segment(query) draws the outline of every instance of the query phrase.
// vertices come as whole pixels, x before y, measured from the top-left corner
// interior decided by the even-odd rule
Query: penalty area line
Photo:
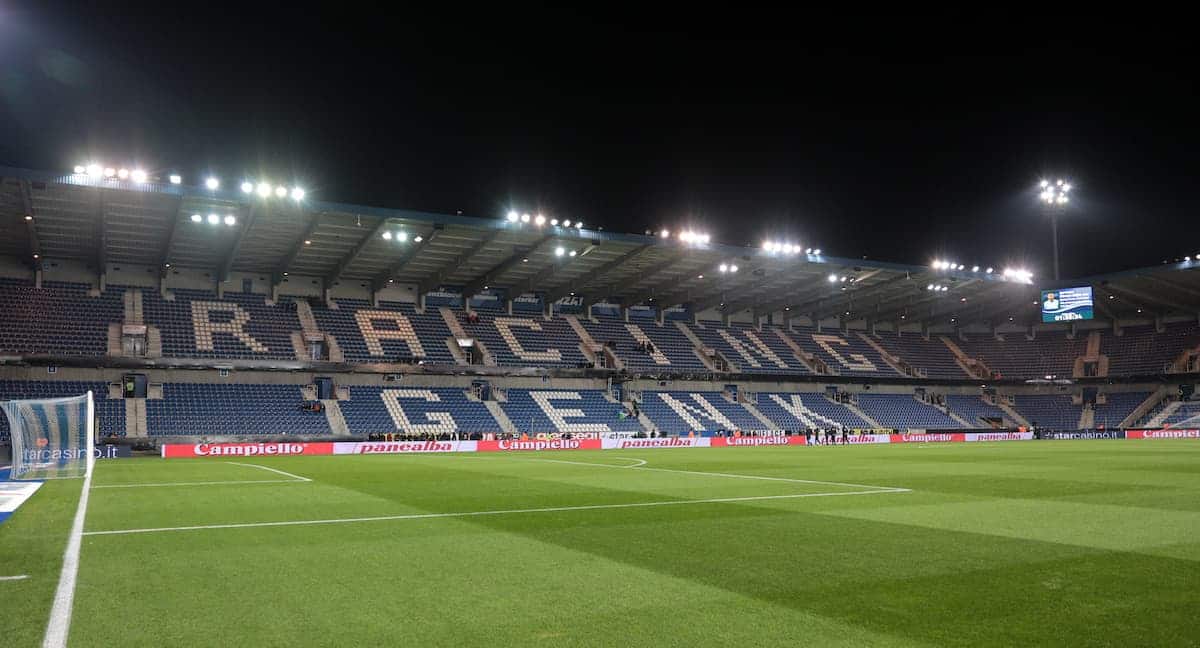
[[[12,576],[0,576],[0,582],[5,581],[16,581],[28,579],[30,577],[27,575],[16,575]]]
[[[679,500],[534,508],[437,513],[407,514],[365,517],[244,523],[91,531],[82,534],[86,536],[124,535],[152,533],[228,529],[344,524],[365,522],[475,517],[637,508],[781,500],[818,497],[853,496],[906,493],[911,489],[885,488],[876,490],[735,497],[688,500]]]

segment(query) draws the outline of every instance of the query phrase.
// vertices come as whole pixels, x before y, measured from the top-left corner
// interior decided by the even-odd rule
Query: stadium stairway
[[[876,420],[870,416],[855,403],[848,401],[844,403],[838,403],[826,397],[831,402],[842,405],[871,425],[872,428],[882,428],[884,427]]]
[[[713,363],[711,357],[705,352],[711,348],[704,344],[686,324],[685,322],[676,320],[674,324],[678,329],[693,345],[693,353],[703,364],[708,370],[716,373],[720,373]],[[730,359],[725,358],[727,365],[736,372],[737,365],[730,362]]]
[[[1147,421],[1146,426],[1152,428],[1162,427],[1165,421],[1171,417],[1182,406],[1182,402],[1177,400],[1169,402],[1153,416]]]
[[[1073,378],[1098,377],[1108,377],[1110,362],[1108,356],[1101,353],[1102,334],[1098,331],[1091,331],[1088,335],[1084,354],[1075,359],[1073,367]],[[1088,363],[1095,363],[1095,375],[1089,376],[1087,372]]]
[[[1120,427],[1126,428],[1135,426],[1137,422],[1141,420],[1148,415],[1168,397],[1171,391],[1167,386],[1161,386],[1153,392],[1140,404],[1120,423]]]
[[[948,336],[938,336],[942,343],[949,349],[956,359],[959,366],[967,376],[980,379],[988,379],[991,375],[991,370],[981,361],[970,357],[955,343]]]
[[[468,364],[466,360],[459,349],[456,353],[457,346],[456,339],[473,339],[485,366],[497,366],[496,360],[483,342],[475,337],[468,334],[459,321],[454,311],[447,307],[439,307],[439,312],[455,339],[447,340],[447,344],[451,349],[456,361],[462,364]]]
[[[1018,425],[1026,428],[1030,427],[1029,421],[1022,415],[1004,398],[995,398],[994,405],[1002,411],[1007,416]]]
[[[483,401],[484,406],[491,414],[498,424],[503,432],[514,435],[520,434],[516,427],[504,411],[499,402],[494,400]]]
[[[881,345],[869,334],[862,332],[856,332],[857,336],[877,352],[884,362],[899,374],[907,376],[913,376],[922,378],[926,377],[923,371],[912,366],[898,356],[893,354],[888,351]]]
[[[339,401],[335,399],[321,400],[326,418],[330,428],[335,435],[342,436],[350,436],[351,434],[341,409]]]
[[[972,428],[979,426],[975,424],[972,424],[948,406],[922,401],[914,392],[914,399],[923,404],[934,408],[940,411],[965,428]]]
[[[1095,427],[1095,411],[1090,403],[1086,403],[1081,409],[1076,429],[1083,429],[1081,430],[1092,429]]]
[[[587,360],[596,366],[598,361],[598,353],[603,355],[605,360],[604,365],[621,371],[625,368],[624,363],[617,354],[602,345],[598,344],[576,316],[571,314],[560,315],[568,324],[581,341],[580,349]]]
[[[755,405],[754,403],[743,400],[740,403],[744,409],[757,419],[769,430],[780,429],[781,425],[763,414]]]
[[[814,355],[806,351],[794,340],[779,328],[771,327],[772,333],[786,345],[792,352],[794,357],[813,373],[819,375],[823,375],[828,374],[828,370],[822,360]]]

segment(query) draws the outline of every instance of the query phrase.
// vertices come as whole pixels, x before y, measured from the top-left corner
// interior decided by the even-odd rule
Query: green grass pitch
[[[97,465],[87,516],[70,638],[71,646],[934,646],[1200,646],[1200,443],[1185,441],[1090,441],[814,448],[749,448],[455,455],[256,458],[106,461]],[[12,648],[41,644],[81,481],[51,481],[0,529],[0,575],[29,575],[25,580],[0,581],[0,644]]]

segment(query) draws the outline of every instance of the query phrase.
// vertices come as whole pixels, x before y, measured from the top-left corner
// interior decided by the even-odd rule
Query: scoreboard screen
[[[1041,292],[1041,307],[1043,322],[1048,323],[1093,319],[1093,292],[1091,286],[1075,288],[1067,288],[1056,290],[1045,290]]]

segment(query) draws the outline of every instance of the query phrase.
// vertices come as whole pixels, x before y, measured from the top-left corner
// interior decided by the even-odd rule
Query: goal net
[[[12,444],[11,478],[28,480],[82,477],[91,471],[94,461],[94,407],[91,391],[83,395],[75,397],[35,400],[17,400],[5,402],[1,405],[9,422]]]

